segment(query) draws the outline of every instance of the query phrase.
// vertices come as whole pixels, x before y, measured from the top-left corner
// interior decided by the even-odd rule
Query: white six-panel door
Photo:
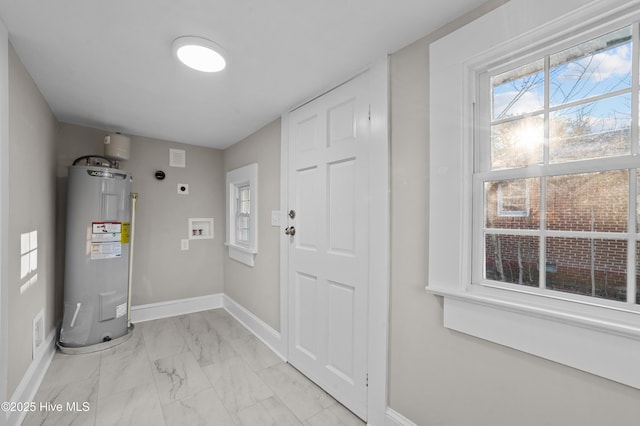
[[[295,234],[288,237],[289,247],[288,289],[289,301],[289,362],[314,381],[344,405],[365,420],[367,415],[367,315],[369,268],[368,244],[369,220],[368,208],[369,184],[368,138],[370,133],[369,103],[367,97],[367,77],[365,73],[289,114],[288,208],[296,213],[287,223],[295,228]]]

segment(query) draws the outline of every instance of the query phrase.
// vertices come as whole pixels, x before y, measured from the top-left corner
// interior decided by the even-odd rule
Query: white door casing
[[[367,419],[367,378],[369,255],[369,144],[371,124],[369,115],[368,74],[365,73],[290,113],[288,118],[289,154],[288,176],[289,182],[289,210],[295,210],[295,217],[287,219],[289,226],[295,227],[295,235],[289,236],[289,266],[288,273],[289,333],[288,356],[290,363],[363,419]]]

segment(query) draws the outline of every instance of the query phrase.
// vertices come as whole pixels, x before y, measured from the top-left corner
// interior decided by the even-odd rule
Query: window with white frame
[[[229,256],[233,259],[253,267],[258,246],[257,219],[258,182],[257,184],[258,165],[254,163],[228,172],[226,181],[227,191],[227,245],[229,249]]]
[[[640,301],[637,289],[638,241],[638,186],[637,133],[630,130],[638,127],[637,113],[632,114],[632,99],[638,100],[638,73],[631,56],[636,42],[632,23],[594,37],[588,33],[583,41],[542,54],[538,59],[528,59],[517,65],[509,64],[507,70],[499,66],[479,77],[479,91],[489,92],[479,98],[487,101],[478,106],[484,121],[476,149],[475,197],[483,201],[484,226],[473,231],[481,244],[473,249],[483,251],[484,264],[474,266],[482,270],[482,282],[489,281],[493,285],[506,283],[530,286],[546,291],[557,291],[579,296],[601,298],[635,305]]]
[[[639,130],[640,78],[639,68],[640,10],[638,1],[565,2],[512,0],[491,13],[432,45],[430,62],[431,96],[431,108],[430,182],[430,231],[429,290],[444,296],[444,326],[640,388],[640,371],[635,363],[622,354],[640,351],[640,153]],[[499,24],[507,20],[514,21],[507,28]],[[448,119],[446,114],[461,117],[458,121]]]
[[[529,215],[529,190],[526,178],[519,180],[505,181],[497,183],[497,214],[501,217],[525,217]]]
[[[250,185],[244,185],[236,188],[236,205],[237,205],[235,213],[236,231],[236,242],[239,244],[245,245],[249,244],[251,208]]]

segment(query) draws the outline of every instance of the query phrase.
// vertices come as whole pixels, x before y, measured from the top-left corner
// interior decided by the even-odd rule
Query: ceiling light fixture
[[[173,45],[173,50],[179,60],[184,64],[196,70],[204,72],[218,72],[224,69],[226,65],[226,61],[222,55],[222,48],[212,41],[198,37],[190,36],[183,36],[174,40]]]

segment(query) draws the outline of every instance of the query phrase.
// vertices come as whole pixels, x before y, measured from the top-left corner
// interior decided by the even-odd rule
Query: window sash
[[[478,73],[477,78],[479,91],[476,124],[476,140],[473,182],[473,237],[472,283],[482,285],[520,291],[531,291],[565,299],[610,305],[610,301],[580,295],[547,291],[547,248],[546,243],[548,238],[578,238],[626,241],[626,266],[627,270],[626,291],[626,301],[612,303],[626,303],[631,310],[640,312],[640,306],[636,302],[636,276],[639,272],[640,266],[636,260],[636,253],[640,240],[636,218],[638,161],[638,93],[640,77],[638,71],[638,22],[632,23],[632,70],[631,85],[622,89],[573,100],[564,104],[550,105],[549,82],[550,58],[561,49],[557,46],[545,55],[533,54],[519,62],[520,66],[533,63],[542,58],[544,77],[544,100],[542,109],[533,109],[523,114],[509,117],[500,116],[494,117],[494,94],[492,90],[492,76],[505,72],[504,68],[515,69],[519,66],[512,63],[502,69],[497,68]],[[555,176],[564,176],[581,173],[594,173],[615,170],[629,170],[627,218],[627,232],[583,232],[548,230],[545,222],[547,189],[546,179]],[[621,95],[628,95],[631,99],[630,149],[626,154],[601,158],[589,158],[565,162],[553,162],[549,152],[550,118],[555,112],[571,107],[578,107],[597,101],[610,99]],[[487,228],[485,217],[486,207],[485,182],[523,179],[532,177],[541,177],[540,201],[540,228],[535,230]],[[540,279],[537,287],[532,289],[515,288],[512,284],[486,278],[486,239],[488,235],[536,236],[539,240],[539,257],[537,261],[540,272]],[[519,167],[492,169],[492,145],[491,134],[492,126],[508,123],[539,115],[543,115],[544,127],[541,161]],[[599,36],[585,33],[580,40],[572,39],[569,45],[559,46],[565,48],[578,45]],[[500,214],[500,204],[497,215],[507,217],[523,217],[523,212]],[[617,24],[621,29],[631,24]],[[604,34],[616,28],[600,31]],[[507,198],[501,200],[499,195],[499,202],[504,202]]]
[[[236,207],[235,211],[236,239],[236,243],[245,246],[249,244],[250,238],[251,201],[250,196],[251,187],[247,183],[247,185],[238,186],[236,189]]]
[[[248,266],[254,266],[256,256],[258,252],[258,220],[257,216],[258,210],[258,163],[254,163],[226,172],[226,183],[227,187],[226,196],[226,241],[229,257]]]

